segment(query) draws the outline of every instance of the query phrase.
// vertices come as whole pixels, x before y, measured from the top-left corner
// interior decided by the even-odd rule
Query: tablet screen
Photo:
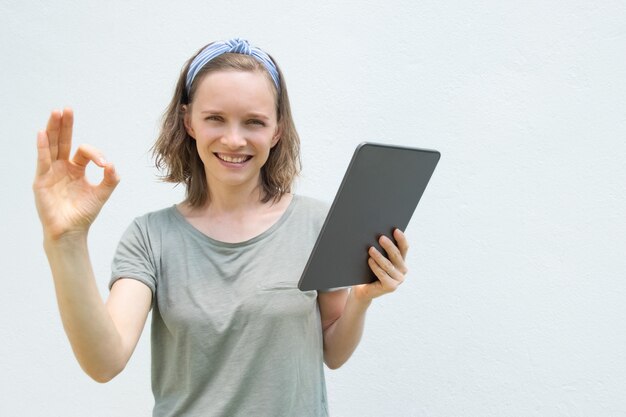
[[[302,291],[323,290],[372,282],[377,279],[368,266],[368,248],[373,245],[384,254],[377,241],[382,234],[389,236],[396,227],[404,231],[422,196],[440,158],[439,151],[371,143],[362,143],[357,147],[306,265],[298,285]]]

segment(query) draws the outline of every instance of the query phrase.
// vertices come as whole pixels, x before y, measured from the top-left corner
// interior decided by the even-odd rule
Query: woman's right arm
[[[121,279],[115,283],[105,305],[99,293],[88,253],[87,238],[89,228],[118,183],[119,179],[112,164],[106,162],[99,151],[89,146],[80,146],[73,158],[69,160],[73,122],[73,113],[70,108],[60,112],[56,111],[51,114],[46,130],[38,133],[37,143],[38,153],[37,169],[33,187],[37,209],[43,227],[44,247],[52,272],[58,304],[64,328],[79,364],[88,375],[98,382],[108,382],[124,368],[135,347],[145,323],[150,308],[152,293],[146,285],[132,279]],[[85,170],[89,161],[104,169],[104,179],[95,186],[86,179]]]

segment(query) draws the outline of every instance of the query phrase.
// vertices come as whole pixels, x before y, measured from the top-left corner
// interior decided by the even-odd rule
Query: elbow
[[[352,353],[352,349],[350,352],[341,351],[340,349],[332,348],[325,345],[323,351],[323,360],[325,364],[329,369],[334,370],[339,369],[343,364],[347,362],[350,357]]]
[[[335,370],[339,369],[342,365],[342,363],[338,363],[326,362],[326,366],[331,370]]]
[[[330,358],[326,356],[324,358],[324,362],[329,369],[334,370],[339,369],[345,362],[345,360],[340,360],[336,358]]]
[[[113,379],[113,377],[109,377],[101,375],[89,375],[94,381],[101,384],[105,384],[106,383]]]
[[[104,384],[111,381],[116,375],[110,374],[88,374],[94,381],[100,383],[100,384]]]
[[[114,379],[124,368],[122,367],[120,368],[98,369],[87,369],[83,368],[84,372],[92,379],[96,382],[103,384],[107,383]]]
[[[82,344],[78,347],[72,345],[76,359],[83,372],[93,380],[101,384],[108,383],[124,370],[129,359],[130,355],[126,354],[119,342],[115,341],[111,343],[96,345],[92,344],[90,345]]]

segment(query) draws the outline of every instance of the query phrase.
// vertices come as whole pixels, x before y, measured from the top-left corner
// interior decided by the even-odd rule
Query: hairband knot
[[[251,47],[248,41],[244,39],[238,38],[234,38],[224,42],[230,47],[230,52],[243,54],[247,55],[251,55]]]
[[[225,53],[237,53],[251,56],[261,63],[269,73],[277,89],[280,90],[280,84],[277,67],[267,53],[256,47],[251,46],[248,41],[240,38],[235,38],[225,41],[220,41],[214,42],[206,46],[193,60],[188,69],[186,80],[186,86],[187,92],[189,92],[194,79],[200,70],[209,62],[215,58]]]

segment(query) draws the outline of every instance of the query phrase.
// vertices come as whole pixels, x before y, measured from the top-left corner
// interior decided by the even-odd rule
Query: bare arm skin
[[[129,279],[119,280],[112,288],[108,301],[104,303],[98,291],[87,247],[88,229],[119,182],[114,166],[106,161],[98,150],[87,145],[80,146],[73,157],[69,160],[73,123],[73,111],[69,109],[52,112],[46,130],[38,133],[37,142],[38,158],[33,190],[44,237],[44,246],[54,281],[58,305],[64,328],[79,364],[88,375],[98,382],[105,382],[111,379],[123,369],[131,355],[141,333],[150,308],[151,290],[143,284]],[[89,183],[85,176],[85,169],[89,161],[104,169],[104,179],[97,185]]]
[[[408,243],[405,236],[400,230],[396,229],[394,235],[397,245],[389,237],[382,236],[378,241],[387,254],[387,258],[374,248],[370,248],[368,264],[379,280],[368,284],[358,285],[351,288],[332,292],[319,293],[318,300],[321,315],[324,344],[324,361],[329,368],[336,369],[343,365],[350,357],[358,345],[362,336],[367,310],[374,298],[395,291],[404,280],[408,270],[404,261],[408,250]]]

